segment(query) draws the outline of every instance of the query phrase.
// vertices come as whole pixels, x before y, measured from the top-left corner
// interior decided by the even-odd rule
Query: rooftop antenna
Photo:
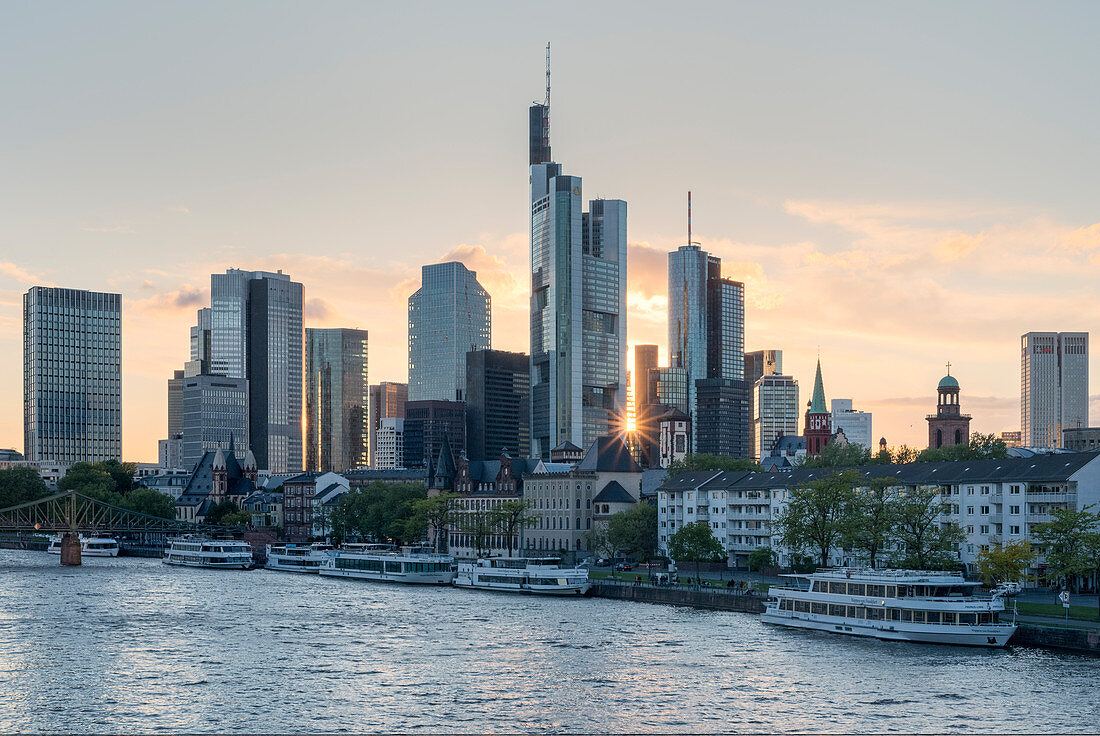
[[[688,189],[687,196],[687,243],[690,247],[692,243],[691,220],[691,191]]]
[[[551,48],[550,42],[547,42],[546,49],[546,86],[545,105],[548,109],[550,105],[551,79],[550,54]]]

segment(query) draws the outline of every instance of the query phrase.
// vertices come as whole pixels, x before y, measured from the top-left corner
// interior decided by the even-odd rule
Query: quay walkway
[[[639,581],[598,580],[593,582],[589,594],[596,597],[660,604],[749,613],[762,613],[764,609],[762,596],[749,592],[741,592],[723,587],[708,587],[691,584],[687,585],[661,585]]]

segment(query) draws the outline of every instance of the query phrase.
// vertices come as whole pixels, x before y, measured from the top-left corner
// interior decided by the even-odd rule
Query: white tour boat
[[[320,574],[326,576],[363,579],[376,581],[421,584],[449,585],[454,577],[452,557],[439,554],[426,547],[402,547],[399,552],[390,545],[347,545],[330,553],[318,570]]]
[[[248,542],[236,540],[224,540],[194,535],[186,535],[171,540],[161,562],[171,565],[210,568],[233,569],[249,569],[253,564],[252,548]]]
[[[85,537],[81,535],[80,539],[82,556],[103,557],[117,557],[120,550],[119,542],[115,539],[110,537]],[[61,535],[51,536],[47,551],[51,554],[61,555]]]
[[[332,552],[332,545],[305,545],[285,544],[283,545],[267,545],[267,561],[265,565],[265,569],[306,573],[317,573],[320,567]]]
[[[957,573],[897,570],[842,569],[822,569],[812,574],[784,576],[807,580],[809,585],[772,587],[768,593],[775,598],[766,603],[762,620],[779,625],[888,640],[993,647],[1004,647],[1016,629],[1015,623],[1004,623],[999,620],[1005,604],[999,597],[982,598],[975,595],[976,583],[967,582]]]
[[[544,558],[483,558],[471,563],[460,563],[454,581],[455,587],[533,594],[556,595],[584,595],[590,588],[587,570],[578,568],[561,568],[559,558],[548,557]]]

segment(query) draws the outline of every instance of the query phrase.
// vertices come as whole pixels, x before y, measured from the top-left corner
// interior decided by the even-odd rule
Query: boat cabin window
[[[901,614],[901,621],[906,622],[911,622],[913,619],[913,611],[909,609],[902,609]]]
[[[827,605],[823,603],[812,602],[811,605],[811,613],[818,614],[825,614],[827,611]]]
[[[921,610],[913,610],[913,622],[920,623],[925,623],[925,611]]]
[[[957,616],[955,612],[942,612],[942,623],[947,624],[953,624],[957,623]]]
[[[886,597],[891,598],[897,598],[897,590],[898,590],[897,586],[892,585],[888,585],[886,588]]]
[[[885,585],[872,584],[867,586],[867,595],[870,597],[874,597],[881,598],[885,596]]]
[[[866,585],[859,583],[848,583],[848,594],[851,595],[862,596],[866,594]]]
[[[930,624],[937,624],[941,623],[941,611],[928,611],[926,614],[926,622]]]
[[[841,582],[828,582],[828,593],[835,594],[844,594],[846,591],[846,584]]]
[[[884,616],[884,610],[880,608],[870,607],[866,608],[867,614],[867,619],[872,620],[882,620]]]

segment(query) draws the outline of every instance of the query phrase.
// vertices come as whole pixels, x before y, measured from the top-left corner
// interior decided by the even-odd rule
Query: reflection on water
[[[158,561],[126,558],[86,560],[81,568],[62,568],[44,553],[0,550],[0,731],[246,731],[250,732],[479,731],[767,731],[982,732],[1094,731],[1100,715],[1094,688],[1100,660],[1025,649],[994,651],[870,641],[768,627],[755,616],[591,599],[535,599],[438,588],[415,588],[264,571],[209,571],[166,567]]]

